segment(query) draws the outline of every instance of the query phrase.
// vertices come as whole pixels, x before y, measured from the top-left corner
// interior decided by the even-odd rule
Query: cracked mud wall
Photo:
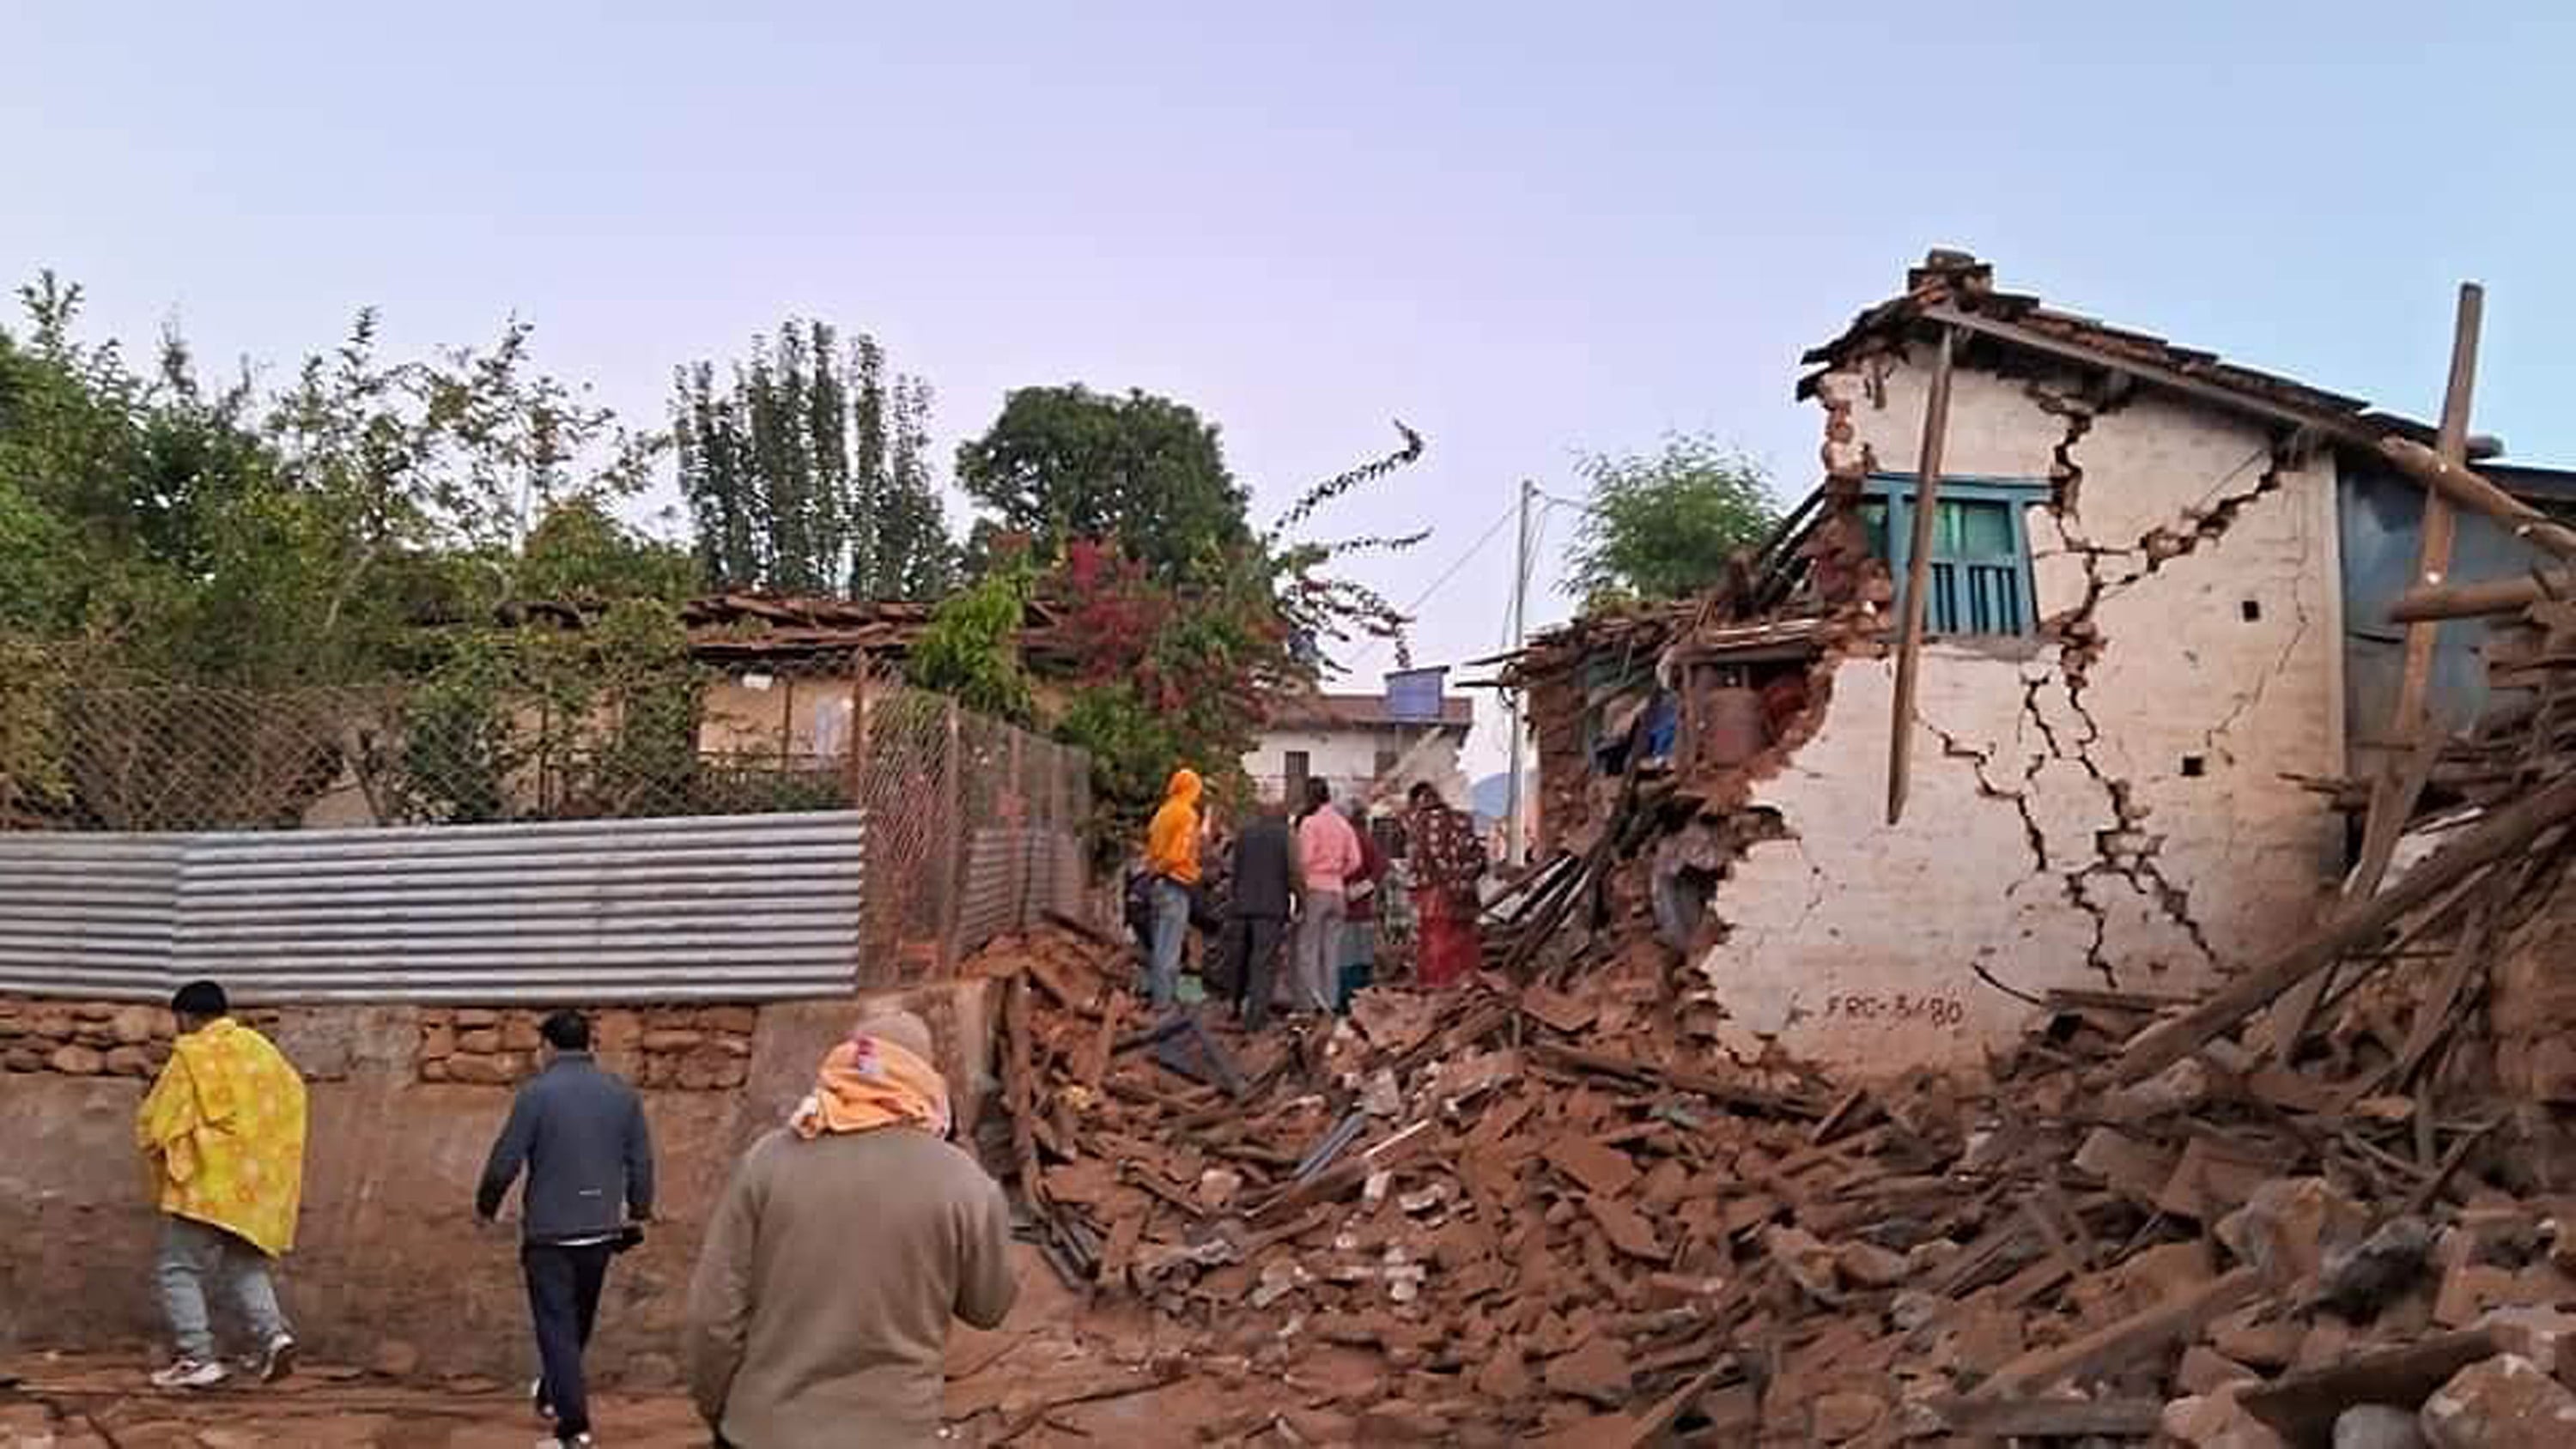
[[[2053,482],[2052,504],[2029,510],[2039,635],[1928,643],[1917,705],[1910,800],[1900,827],[1883,823],[1894,657],[1849,656],[1835,664],[1830,711],[1816,737],[1756,789],[1751,803],[1779,811],[1789,838],[1753,846],[1711,906],[1730,934],[1703,962],[1715,992],[1740,1024],[1810,1059],[1862,1071],[1967,1062],[2020,1028],[2029,1008],[2011,995],[2067,987],[2181,994],[2263,954],[2310,924],[2340,863],[2341,829],[2320,798],[2284,777],[2339,772],[2340,625],[2331,458],[2286,459],[2265,429],[2156,396],[2088,393],[2073,377],[1956,374],[1945,472]],[[1826,403],[1849,402],[1843,469],[1913,472],[1923,410],[1923,369],[1892,360],[1828,380]]]

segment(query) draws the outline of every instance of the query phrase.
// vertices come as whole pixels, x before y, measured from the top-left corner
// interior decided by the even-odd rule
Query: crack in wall
[[[2026,822],[2032,821],[2027,797],[2039,771],[2052,759],[2076,766],[2102,793],[2112,824],[2094,833],[2094,860],[2059,873],[2067,899],[2093,926],[2086,962],[2117,987],[2117,972],[2108,957],[2109,904],[2096,896],[2092,882],[2101,877],[2118,878],[2175,925],[2210,966],[2223,964],[2203,926],[2192,913],[2190,891],[2167,876],[2157,859],[2164,838],[2140,829],[2148,811],[2135,800],[2133,782],[2110,774],[2094,754],[2105,734],[2086,697],[2090,670],[2108,646],[2096,618],[2102,604],[2226,533],[2247,508],[2283,487],[2294,449],[2272,440],[2225,476],[2176,524],[2150,528],[2129,548],[2102,547],[2084,534],[2080,507],[2085,471],[2077,450],[2108,403],[2031,383],[2024,394],[2043,412],[2062,421],[2064,429],[2052,452],[2052,491],[2048,509],[2066,552],[2082,560],[2085,596],[2072,607],[2044,621],[2043,632],[2059,641],[2059,680],[2026,680],[2023,708],[2046,752],[2032,762],[2018,797]],[[2065,706],[2081,727],[2072,740],[2050,720],[2042,698],[2053,682],[2063,688]],[[2204,737],[2215,741],[2258,701],[2268,676]],[[2273,673],[2285,669],[2310,626],[2304,598],[2293,598],[2300,622]],[[2259,461],[2265,464],[2251,486],[2231,491],[2229,485]]]

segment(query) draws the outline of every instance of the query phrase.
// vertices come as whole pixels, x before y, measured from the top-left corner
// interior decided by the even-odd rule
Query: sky
[[[1571,497],[1581,452],[1651,450],[1669,430],[1706,431],[1762,461],[1787,499],[1816,482],[1817,418],[1791,397],[1800,353],[1891,292],[1931,246],[1974,250],[2008,288],[2426,417],[2437,411],[2457,282],[2489,289],[2475,422],[2523,460],[2576,465],[2576,373],[2562,340],[2576,314],[2575,7],[2530,3],[2037,5],[1463,4],[825,6],[552,4],[130,6],[12,1],[0,10],[0,279],[52,268],[86,286],[93,332],[144,339],[174,320],[207,360],[248,357],[283,372],[375,305],[394,351],[490,340],[513,314],[535,324],[537,359],[641,424],[661,423],[673,366],[726,356],[791,312],[870,332],[938,390],[938,452],[985,428],[1011,387],[1075,382],[1176,396],[1215,420],[1263,524],[1309,483],[1395,446],[1398,417],[1429,439],[1426,460],[1327,512],[1319,533],[1434,532],[1418,550],[1351,570],[1417,614],[1416,662],[1468,661],[1506,645],[1514,492],[1522,479]],[[1559,507],[1542,519],[1530,624],[1564,618],[1563,553],[1580,517]],[[1470,766],[1497,769],[1504,749],[1489,719]],[[1353,656],[1365,688],[1391,658]]]

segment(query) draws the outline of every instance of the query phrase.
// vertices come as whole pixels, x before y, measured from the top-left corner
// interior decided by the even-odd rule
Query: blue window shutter
[[[1974,477],[1944,478],[1936,506],[1944,515],[1935,520],[1935,552],[1927,571],[1926,628],[1935,635],[2027,635],[2037,627],[2026,509],[2050,495],[2045,481]],[[1887,505],[1886,552],[1900,606],[1910,570],[1915,507],[1914,476],[1882,473],[1867,480],[1866,493]]]

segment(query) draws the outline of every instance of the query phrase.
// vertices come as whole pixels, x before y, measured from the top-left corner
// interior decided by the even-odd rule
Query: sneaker
[[[537,1418],[542,1422],[551,1424],[556,1421],[557,1416],[551,1404],[546,1399],[543,1379],[541,1378],[532,1382],[529,1396],[532,1409]]]
[[[151,1376],[151,1384],[158,1389],[177,1391],[192,1391],[210,1389],[223,1383],[230,1377],[230,1371],[220,1362],[182,1357]]]
[[[288,1378],[294,1372],[300,1347],[290,1334],[281,1333],[269,1342],[259,1356],[257,1375],[261,1382],[273,1384]]]
[[[549,1437],[536,1442],[535,1449],[593,1449],[595,1442],[592,1435],[587,1432],[570,1438]]]

